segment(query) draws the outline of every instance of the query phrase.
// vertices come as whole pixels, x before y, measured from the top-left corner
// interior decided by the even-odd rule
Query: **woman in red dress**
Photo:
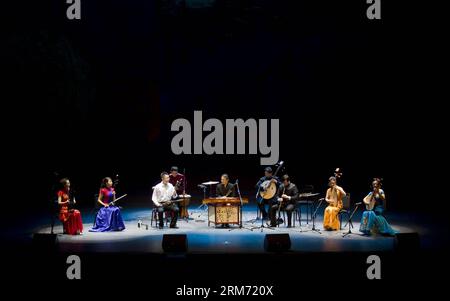
[[[59,218],[63,224],[64,234],[74,235],[81,234],[83,230],[83,226],[80,211],[73,209],[69,209],[70,197],[70,183],[69,179],[65,178],[60,181],[62,189],[58,191],[58,204],[60,207]],[[77,202],[73,199],[73,205]]]

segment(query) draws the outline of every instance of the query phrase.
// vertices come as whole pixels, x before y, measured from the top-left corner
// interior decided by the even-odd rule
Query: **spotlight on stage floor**
[[[57,235],[55,234],[43,233],[34,233],[32,243],[32,247],[34,251],[43,252],[52,252],[56,251],[57,245]]]
[[[405,251],[408,252],[415,251],[419,251],[420,247],[420,241],[419,234],[416,232],[411,232],[409,233],[398,233],[395,235],[395,239],[394,246],[395,250],[401,252]]]
[[[162,240],[162,247],[165,253],[176,253],[181,254],[186,253],[188,248],[187,241],[187,235],[185,234],[164,234]]]
[[[291,246],[291,240],[289,234],[285,233],[286,234],[266,234],[264,242],[264,247],[265,251],[270,252],[285,252],[290,250]]]

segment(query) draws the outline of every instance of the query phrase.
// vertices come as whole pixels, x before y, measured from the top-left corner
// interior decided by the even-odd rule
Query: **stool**
[[[150,226],[153,226],[153,221],[155,221],[155,227],[159,226],[158,225],[159,220],[158,209],[157,207],[153,207],[152,210],[151,217],[151,221]],[[164,212],[165,218],[164,217],[165,221],[166,227],[168,223],[168,221],[167,212]]]

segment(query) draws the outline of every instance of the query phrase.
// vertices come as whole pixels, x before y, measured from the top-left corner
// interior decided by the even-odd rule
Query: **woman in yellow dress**
[[[340,224],[338,216],[339,211],[342,209],[343,204],[342,199],[346,194],[342,188],[336,184],[336,177],[330,177],[327,191],[325,201],[329,204],[325,209],[323,222],[323,226],[325,230],[337,230],[340,228]]]

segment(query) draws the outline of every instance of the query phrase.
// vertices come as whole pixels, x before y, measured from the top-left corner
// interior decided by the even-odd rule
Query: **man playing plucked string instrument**
[[[172,217],[170,225],[170,228],[178,228],[176,225],[178,217],[179,210],[177,205],[171,200],[177,197],[176,191],[173,185],[168,181],[170,180],[169,175],[166,171],[161,174],[161,182],[155,186],[153,188],[152,200],[155,206],[157,207],[159,223],[159,228],[162,229],[164,225],[163,218],[163,214],[166,210],[172,213]]]

